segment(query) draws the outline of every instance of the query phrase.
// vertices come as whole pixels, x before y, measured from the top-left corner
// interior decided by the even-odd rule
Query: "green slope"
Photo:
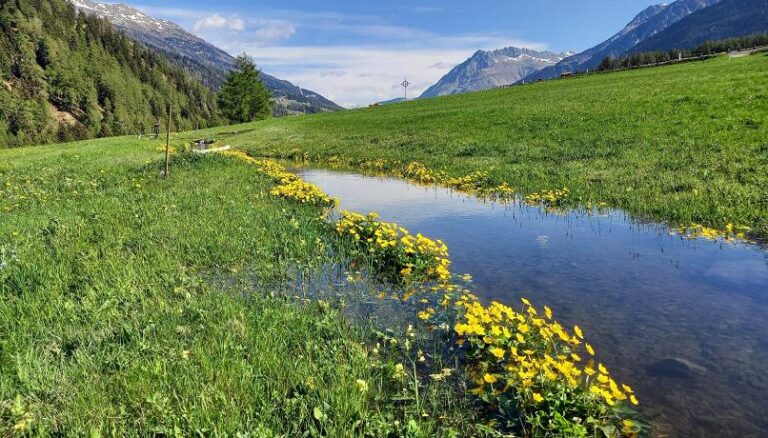
[[[191,79],[180,69],[171,67],[166,61],[120,34],[115,33],[109,23],[90,16],[79,16],[67,0],[14,0],[0,2],[0,137],[0,148],[41,143],[152,131],[157,119],[167,120],[168,104],[173,103],[175,107],[173,118],[175,126],[187,129],[216,123],[215,96],[198,82]]]
[[[505,181],[524,193],[564,187],[570,188],[573,202],[604,202],[647,218],[667,220],[679,225],[698,221],[721,229],[729,223],[751,226],[754,236],[768,236],[768,74],[768,57],[764,54],[734,59],[720,58],[709,61],[551,81],[530,85],[333,114],[261,122],[251,126],[254,131],[227,139],[230,144],[243,147],[256,155],[331,157],[336,155],[352,163],[375,158],[421,162],[459,176],[475,170],[488,171],[493,182]]]

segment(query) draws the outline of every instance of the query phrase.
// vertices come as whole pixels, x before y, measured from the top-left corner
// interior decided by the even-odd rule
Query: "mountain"
[[[556,77],[566,73],[571,73],[595,68],[608,56],[617,58],[625,54],[643,41],[663,31],[679,21],[695,12],[715,4],[721,0],[678,0],[670,4],[662,4],[651,6],[644,10],[620,31],[609,39],[594,47],[565,59],[553,66],[547,67],[524,78],[526,82]]]
[[[395,104],[412,100],[410,99],[406,99],[402,97],[398,98],[395,98],[383,101],[378,102],[373,104],[372,106],[381,106]]]
[[[176,130],[218,124],[215,95],[180,68],[172,66],[163,58],[114,30],[110,23],[97,17],[80,14],[65,0],[16,0],[0,2],[0,147],[82,139],[108,135],[151,133],[157,120],[166,120],[169,105],[174,104],[173,124]]]
[[[463,63],[455,67],[421,95],[422,98],[449,95],[494,88],[515,83],[530,74],[557,63],[570,54],[566,53],[555,53],[547,51],[537,51],[524,48],[509,47],[492,51],[479,50]]]
[[[191,34],[176,24],[169,21],[155,18],[124,4],[106,4],[88,0],[69,0],[79,11],[95,15],[108,20],[118,29],[136,41],[170,59],[175,65],[182,66],[207,86],[215,90],[222,84],[228,72],[234,68],[236,62],[232,56],[202,39]],[[313,91],[300,88],[287,81],[278,79],[262,72],[262,78],[266,86],[271,90],[275,103],[276,114],[311,113],[340,110],[340,106]]]
[[[707,41],[718,40],[768,32],[768,0],[723,0],[716,4],[698,11],[684,18],[663,31],[649,38],[636,46],[631,52],[664,51],[674,49],[692,49]]]

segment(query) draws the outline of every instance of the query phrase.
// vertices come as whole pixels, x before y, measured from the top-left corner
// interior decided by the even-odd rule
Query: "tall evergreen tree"
[[[270,93],[261,80],[260,73],[251,57],[243,54],[237,57],[237,69],[231,72],[220,90],[218,97],[219,107],[223,115],[232,122],[238,122],[242,123],[267,118],[271,113],[272,104]]]

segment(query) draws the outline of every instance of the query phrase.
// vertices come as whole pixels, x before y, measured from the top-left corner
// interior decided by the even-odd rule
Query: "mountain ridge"
[[[222,84],[228,72],[235,68],[235,59],[225,51],[190,33],[177,24],[170,21],[153,17],[135,8],[123,3],[113,4],[100,3],[92,0],[68,0],[81,12],[95,15],[108,20],[114,26],[132,39],[169,59],[176,65],[183,67],[206,86],[215,90]],[[276,104],[276,114],[311,113],[341,110],[342,107],[314,91],[304,89],[284,80],[262,72],[262,79],[271,92]]]
[[[553,65],[568,56],[568,52],[558,53],[547,51],[538,51],[531,49],[515,47],[508,47],[489,51],[479,50],[466,60],[452,69],[437,82],[422,93],[420,98],[442,96],[482,90],[513,84],[531,73],[547,66]]]
[[[635,16],[624,28],[605,41],[591,48],[567,58],[554,65],[533,73],[525,77],[523,81],[528,82],[556,77],[562,74],[571,73],[595,68],[607,57],[620,57],[628,52],[639,43],[660,32],[689,15],[714,4],[721,0],[678,0],[668,4],[663,3],[648,7]]]
[[[661,32],[645,40],[632,49],[632,53],[648,51],[663,51],[675,49],[692,49],[707,41],[746,36],[751,34],[768,32],[768,0],[722,0],[716,4],[693,13]]]

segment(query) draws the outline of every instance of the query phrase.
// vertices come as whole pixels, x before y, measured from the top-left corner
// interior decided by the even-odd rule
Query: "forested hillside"
[[[107,21],[78,13],[67,0],[7,0],[0,3],[0,148],[32,144],[152,131],[156,121],[166,122],[168,104],[173,103],[173,124],[179,129],[209,126],[218,122],[215,95],[198,82],[188,77],[183,70],[170,66],[168,62],[114,30]]]

